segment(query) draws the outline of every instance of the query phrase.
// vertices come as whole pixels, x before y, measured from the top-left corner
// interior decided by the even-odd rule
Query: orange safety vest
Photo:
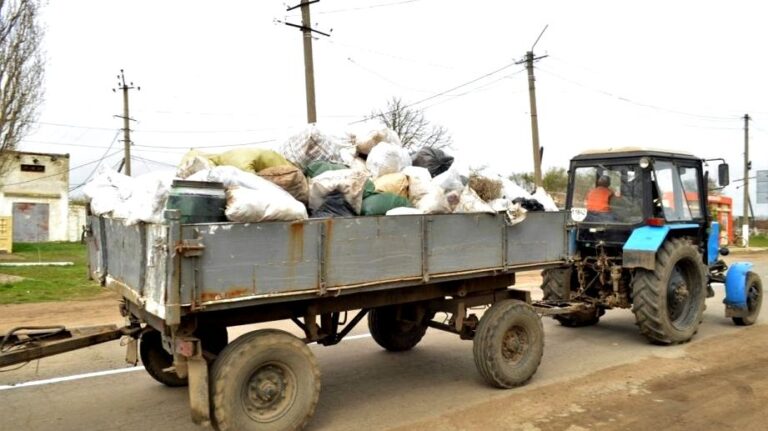
[[[610,212],[610,206],[609,202],[614,193],[608,187],[596,187],[588,192],[586,199],[586,207],[589,212],[602,213]]]

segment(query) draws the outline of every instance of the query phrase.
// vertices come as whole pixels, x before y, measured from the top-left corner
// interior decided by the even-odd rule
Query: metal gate
[[[44,242],[49,240],[49,204],[35,203],[13,203],[13,242]]]

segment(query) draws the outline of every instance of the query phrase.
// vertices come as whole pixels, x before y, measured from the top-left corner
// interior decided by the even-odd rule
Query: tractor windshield
[[[573,187],[572,200],[570,204],[573,221],[592,223],[611,223],[634,224],[639,223],[643,220],[642,207],[642,183],[641,168],[637,165],[610,165],[600,164],[596,166],[583,166],[576,168],[573,174]]]

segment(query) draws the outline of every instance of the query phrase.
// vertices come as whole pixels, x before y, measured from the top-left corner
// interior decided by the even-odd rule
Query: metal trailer
[[[504,214],[457,214],[315,219],[293,222],[181,224],[178,210],[166,210],[166,223],[125,226],[122,220],[91,216],[88,221],[89,274],[123,296],[121,311],[128,321],[124,328],[107,327],[69,333],[60,328],[47,332],[35,328],[7,333],[0,347],[35,342],[32,346],[0,354],[0,366],[129,336],[127,360],[135,364],[140,356],[150,376],[169,386],[188,385],[193,422],[210,423],[219,430],[295,429],[303,427],[313,414],[320,392],[319,370],[307,343],[334,345],[343,339],[366,315],[373,339],[386,350],[401,351],[415,347],[429,327],[458,334],[464,340],[473,340],[473,352],[478,371],[489,384],[506,389],[523,384],[535,373],[543,353],[543,331],[539,314],[573,313],[573,308],[532,308],[529,292],[512,289],[517,271],[561,267],[567,260],[566,212],[528,213],[522,221],[512,224]],[[304,339],[276,329],[256,330],[228,343],[227,326],[291,319],[304,331]],[[467,309],[490,304],[480,320]],[[447,313],[449,320],[432,320],[436,313]]]

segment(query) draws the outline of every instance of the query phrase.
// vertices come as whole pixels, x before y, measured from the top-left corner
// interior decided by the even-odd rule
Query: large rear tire
[[[761,278],[753,272],[748,272],[746,278],[746,284],[748,315],[743,317],[732,317],[733,323],[739,326],[746,326],[753,325],[757,320],[761,309],[763,293]]]
[[[187,378],[182,378],[172,371],[164,371],[173,365],[173,356],[163,349],[161,335],[157,330],[152,329],[143,334],[139,345],[139,350],[141,361],[145,369],[152,378],[161,383],[170,387],[177,387],[186,386],[188,382]],[[201,341],[204,351],[217,355],[225,348],[228,342],[227,327],[219,326],[206,326],[196,329],[195,334]]]
[[[695,335],[702,320],[705,304],[707,277],[701,254],[688,240],[677,238],[667,240],[657,252],[654,270],[636,269],[631,284],[633,296],[633,310],[640,333],[653,343],[666,345],[684,343],[688,341]]]
[[[569,284],[568,282],[573,270],[569,269],[556,268],[542,271],[542,280],[543,299],[553,301],[567,301],[570,297],[568,293]],[[604,314],[604,310],[595,306],[591,306],[587,309],[572,313],[555,315],[551,316],[563,326],[568,327],[581,327],[594,325],[598,323],[601,315]]]
[[[432,317],[427,315],[426,309],[419,304],[403,304],[370,309],[368,316],[368,327],[375,342],[388,351],[399,352],[410,350],[418,344],[424,336],[428,327],[427,323]]]
[[[225,348],[213,364],[211,375],[212,426],[219,431],[273,431],[302,429],[314,413],[320,394],[320,373],[314,355],[302,340],[286,332],[272,329],[254,331],[240,337]]]
[[[473,342],[473,353],[476,366],[480,374],[490,385],[500,388],[510,388],[522,385],[534,375],[541,361],[544,345],[544,335],[541,319],[531,306],[523,302],[509,299],[500,301],[492,305],[483,315],[478,325]]]

